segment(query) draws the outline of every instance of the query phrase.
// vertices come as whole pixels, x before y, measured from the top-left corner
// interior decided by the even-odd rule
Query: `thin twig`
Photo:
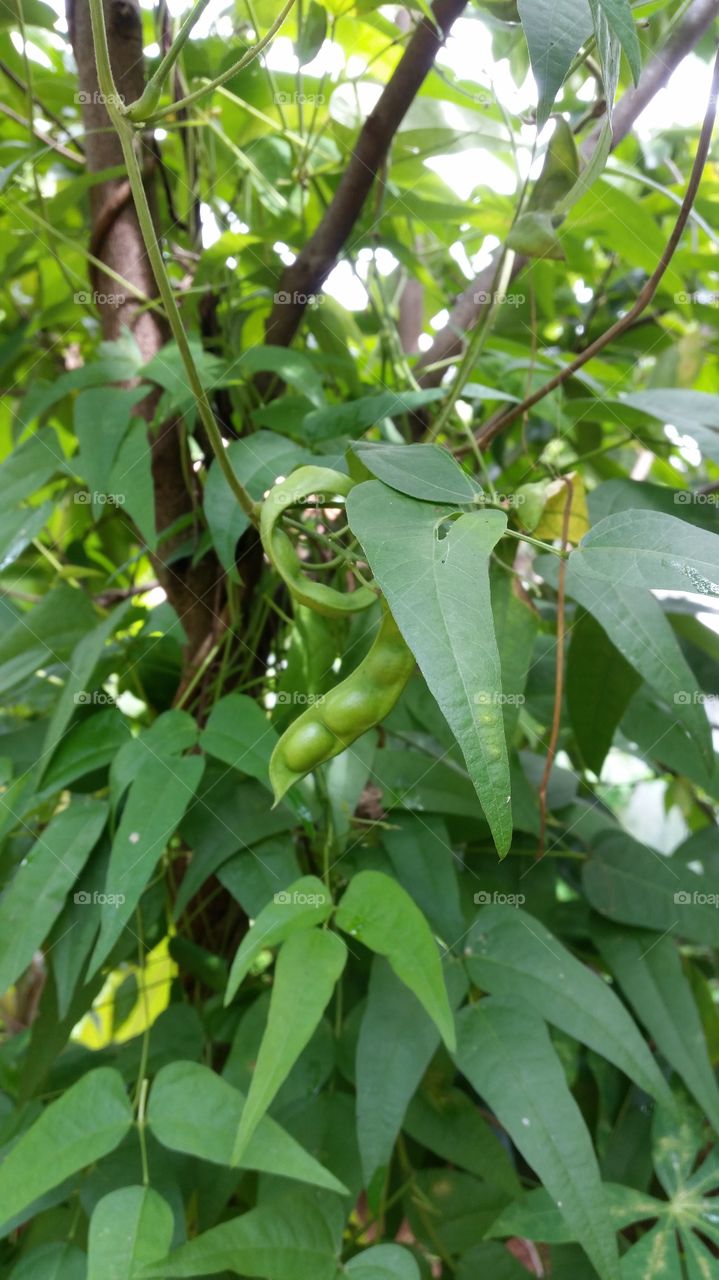
[[[485,448],[498,435],[574,374],[634,324],[653,299],[677,248],[689,217],[703,174],[710,146],[716,116],[719,91],[719,49],[715,61],[710,94],[694,162],[684,198],[674,227],[657,266],[642,288],[636,301],[631,308],[573,360],[535,392],[520,403],[492,419],[476,434],[479,445]]]
[[[542,858],[544,854],[547,818],[547,791],[556,753],[560,727],[564,682],[565,618],[565,589],[567,560],[564,556],[560,561],[558,582],[557,625],[555,692],[552,726],[545,765],[539,789],[540,829],[536,859]],[[562,477],[567,490],[563,516],[562,535],[562,551],[566,553],[569,539],[569,529],[573,500],[573,482],[569,476]]]

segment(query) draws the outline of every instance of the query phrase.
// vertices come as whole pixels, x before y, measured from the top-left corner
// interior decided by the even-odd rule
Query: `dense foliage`
[[[711,139],[719,82],[709,83],[719,3],[610,0],[438,0],[397,10],[363,2],[297,0],[284,17],[266,0],[236,0],[173,47],[170,13],[105,0],[109,60],[103,57],[103,4],[73,0],[69,33],[45,0],[19,0],[0,15],[1,175],[0,407],[0,1276],[20,1280],[119,1280],[220,1275],[286,1280],[523,1280],[708,1280],[719,1272],[719,963],[719,627],[719,238],[719,182]],[[693,125],[635,130],[643,83],[656,90],[689,48],[701,93]],[[135,110],[121,88],[147,73],[150,87]],[[283,33],[271,51],[251,48],[275,26]],[[132,27],[147,66],[125,52]]]

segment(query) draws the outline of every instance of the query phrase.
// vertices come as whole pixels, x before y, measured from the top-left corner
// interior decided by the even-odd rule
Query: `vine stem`
[[[280,13],[262,38],[245,52],[240,59],[214,79],[186,96],[161,108],[157,107],[164,79],[173,66],[193,27],[209,0],[199,0],[198,4],[185,21],[171,47],[141,96],[136,102],[123,109],[120,114],[135,122],[155,123],[169,115],[185,109],[221,86],[249,64],[265,49],[284,22],[296,0],[287,0]]]
[[[544,857],[547,820],[547,793],[556,752],[560,728],[564,681],[565,617],[565,592],[567,559],[563,557],[559,567],[557,617],[557,637],[554,708],[550,738],[545,765],[539,789],[540,829],[536,859]],[[562,550],[566,555],[569,539],[569,531],[574,492],[573,483],[569,476],[562,476],[566,489],[566,497],[563,516],[562,537]]]
[[[89,0],[98,80],[109,116],[118,134],[141,233],[173,337],[177,345],[202,423],[216,458],[231,491],[252,523],[256,525],[259,520],[259,504],[255,503],[233,471],[225,450],[220,431],[194,362],[188,340],[165,265],[144,186],[141,168],[135,150],[134,128],[117,107],[120,101],[112,72],[102,0]]]

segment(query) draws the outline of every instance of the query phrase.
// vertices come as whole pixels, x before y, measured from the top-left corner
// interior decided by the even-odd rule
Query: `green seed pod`
[[[280,517],[287,508],[312,495],[320,502],[330,506],[337,497],[345,497],[355,483],[351,477],[328,468],[312,466],[304,466],[295,471],[288,479],[269,493],[262,506],[260,521],[260,534],[266,554],[288,587],[294,599],[312,609],[328,617],[342,617],[373,605],[377,597],[372,589],[363,586],[352,592],[339,591],[325,583],[315,581],[304,573],[301,561],[290,538],[279,526]]]
[[[359,737],[385,718],[398,700],[414,668],[414,657],[404,641],[391,614],[386,610],[370,650],[353,672],[320,701],[305,710],[282,735],[273,752],[270,763],[270,778],[277,803],[291,786],[312,770],[340,753]]]

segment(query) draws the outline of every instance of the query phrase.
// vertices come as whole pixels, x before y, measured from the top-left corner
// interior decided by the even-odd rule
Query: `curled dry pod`
[[[355,482],[350,476],[328,468],[304,465],[270,492],[262,505],[260,521],[260,534],[266,554],[286,584],[295,600],[328,617],[342,617],[369,607],[378,598],[371,588],[363,586],[352,592],[341,591],[322,582],[315,581],[303,572],[302,563],[291,540],[278,525],[284,510],[309,497],[316,498],[318,505],[333,505],[333,499],[346,497]]]
[[[305,710],[288,728],[277,743],[270,760],[270,777],[277,803],[289,788],[312,770],[339,754],[359,737],[385,718],[398,700],[414,668],[414,657],[403,639],[391,614],[385,609],[378,632],[368,653],[351,674],[324,697]]]

